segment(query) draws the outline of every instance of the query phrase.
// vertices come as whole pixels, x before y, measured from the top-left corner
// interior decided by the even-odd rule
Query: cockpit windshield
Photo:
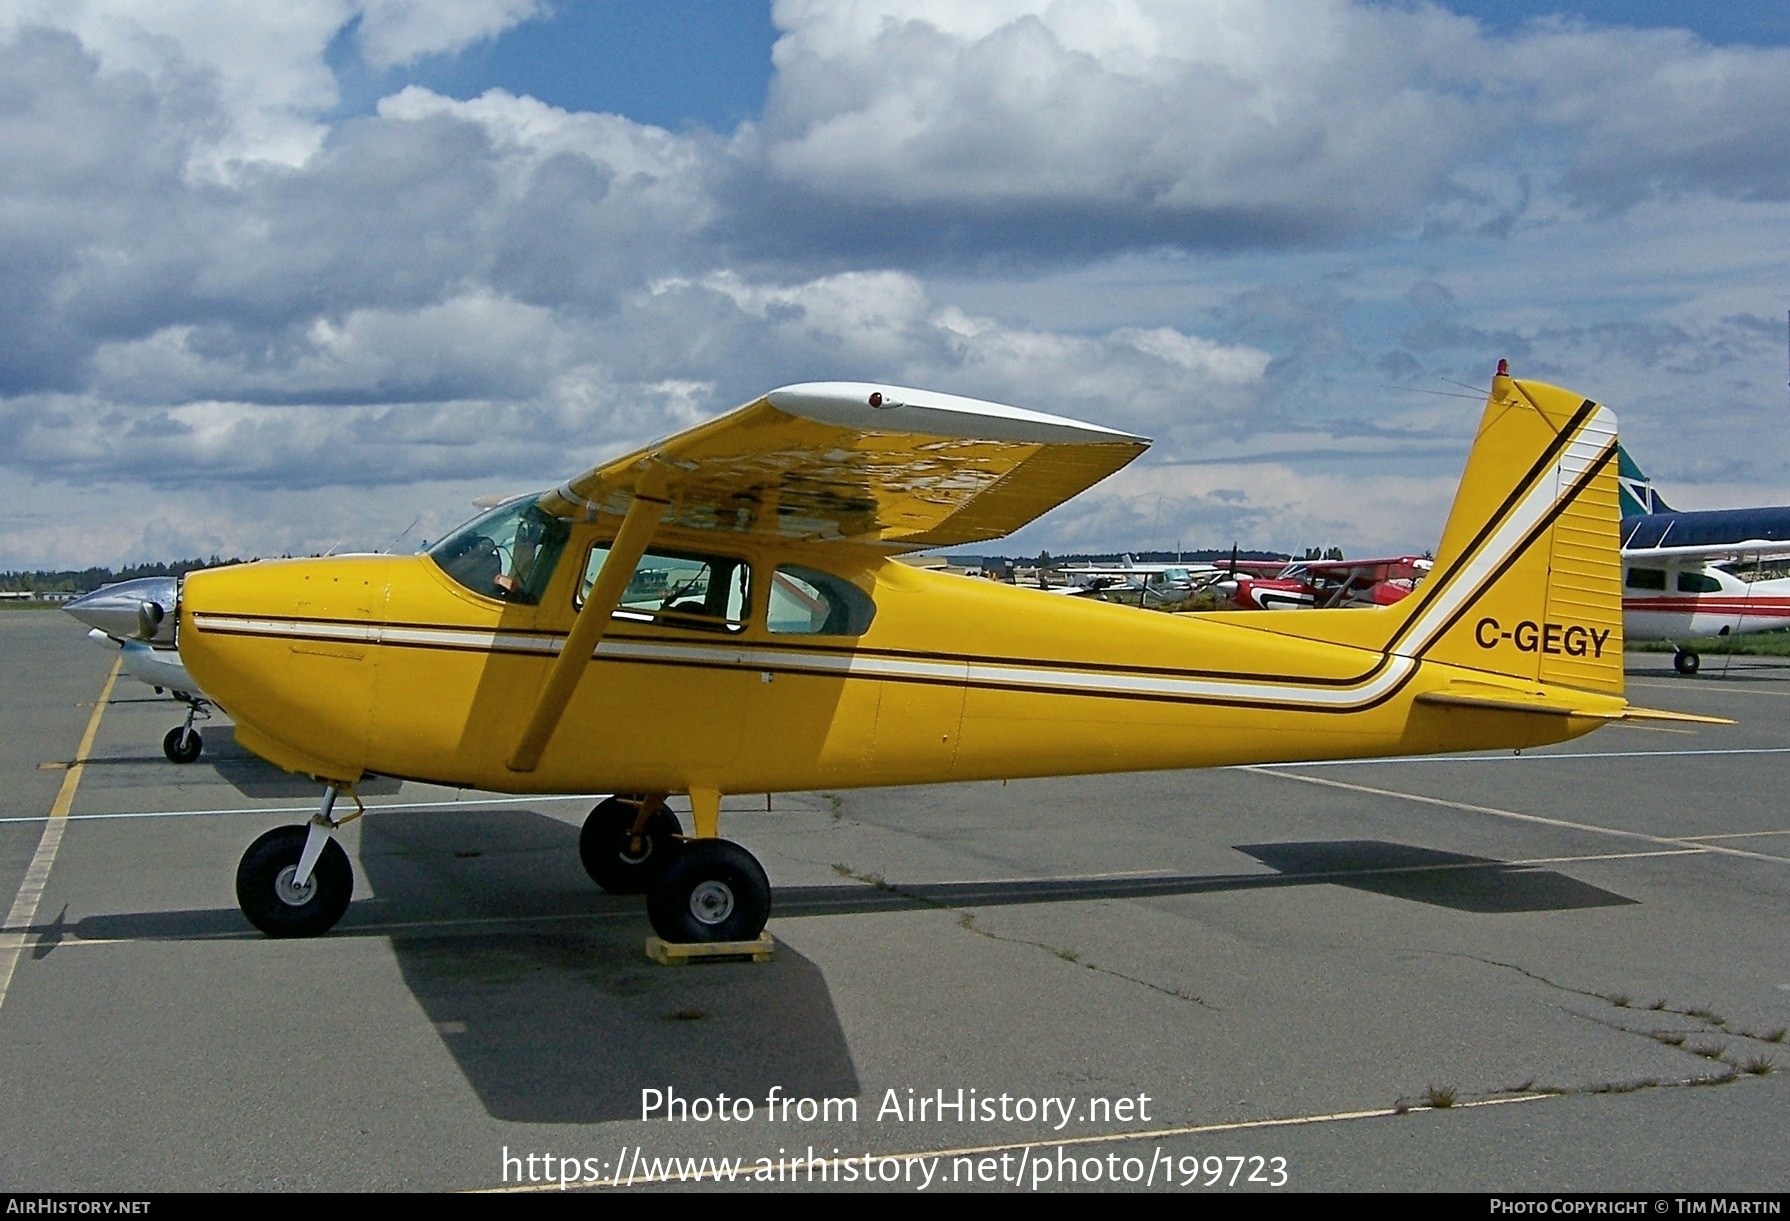
[[[525,496],[508,502],[473,519],[429,548],[427,554],[456,582],[481,596],[530,605],[538,604],[570,533],[566,523],[543,512],[538,506],[538,496]]]

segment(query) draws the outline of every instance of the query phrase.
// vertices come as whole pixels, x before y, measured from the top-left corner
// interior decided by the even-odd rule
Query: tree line
[[[210,557],[130,565],[117,570],[106,567],[91,567],[82,569],[14,571],[0,572],[0,590],[84,594],[114,582],[154,576],[181,576],[191,571],[244,562],[238,558],[225,558],[214,554]]]

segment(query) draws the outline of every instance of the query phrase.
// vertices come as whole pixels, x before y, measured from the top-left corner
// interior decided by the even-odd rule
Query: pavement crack
[[[1489,1100],[1552,1096],[1562,1097],[1628,1094],[1651,1090],[1692,1088],[1733,1084],[1747,1074],[1762,1075],[1775,1070],[1727,1065],[1719,1073],[1679,1078],[1648,1077],[1625,1080],[1601,1081],[1572,1086],[1537,1084],[1533,1081],[1475,1096],[1464,1095],[1452,1087],[1429,1086],[1418,1098],[1401,1097],[1394,1102],[1393,1109],[1398,1115],[1420,1110],[1435,1110]]]
[[[1790,1029],[1779,1027],[1766,1030],[1756,1030],[1736,1027],[1726,1018],[1706,1006],[1696,1005],[1680,1007],[1663,998],[1637,1005],[1631,995],[1618,992],[1607,993],[1569,985],[1517,964],[1471,955],[1452,955],[1490,966],[1511,970],[1556,990],[1578,996],[1603,1001],[1617,1008],[1638,1013],[1645,1012],[1662,1013],[1691,1019],[1703,1025],[1703,1032],[1714,1037],[1733,1037],[1762,1042],[1783,1044],[1790,1036]],[[1629,1031],[1652,1036],[1653,1031]]]
[[[1626,1082],[1599,1082],[1569,1089],[1547,1089],[1551,1093],[1625,1093],[1645,1089],[1733,1083],[1743,1074],[1761,1076],[1778,1071],[1771,1057],[1759,1053],[1742,1060],[1728,1054],[1735,1039],[1783,1045],[1790,1031],[1781,1027],[1764,1030],[1734,1027],[1727,1019],[1704,1005],[1678,1006],[1663,998],[1638,1006],[1629,994],[1618,992],[1607,993],[1566,984],[1518,964],[1471,955],[1454,955],[1487,965],[1516,972],[1559,992],[1604,1002],[1618,1010],[1636,1014],[1666,1014],[1689,1019],[1697,1025],[1688,1030],[1641,1028],[1613,1017],[1567,1009],[1570,1015],[1614,1031],[1647,1039],[1723,1066],[1717,1074],[1672,1080],[1647,1078]],[[1532,1082],[1503,1093],[1520,1093],[1532,1086]]]
[[[845,864],[834,863],[831,867],[840,875],[938,910],[957,912],[959,928],[991,940],[1043,950],[1068,963],[1142,987],[1163,995],[1210,1011],[1216,1008],[1198,996],[1179,989],[1174,989],[1089,961],[1075,950],[1036,940],[1003,935],[979,926],[974,913],[918,892],[909,890],[888,882],[882,875],[854,870]]]
[[[990,939],[1011,944],[1030,946],[1048,951],[1066,962],[1146,988],[1162,995],[1212,1011],[1216,1008],[1198,996],[1179,989],[1174,989],[1094,963],[1073,950],[1034,940],[1001,935],[978,926],[972,912],[961,912],[958,925],[965,930]]]

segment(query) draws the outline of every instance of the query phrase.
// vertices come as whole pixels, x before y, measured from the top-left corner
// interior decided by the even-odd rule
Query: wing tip
[[[1003,441],[1069,444],[1120,444],[1145,448],[1152,439],[1081,420],[948,393],[880,383],[838,381],[789,384],[770,391],[762,399],[781,412],[813,421],[856,428],[873,425],[880,430]]]

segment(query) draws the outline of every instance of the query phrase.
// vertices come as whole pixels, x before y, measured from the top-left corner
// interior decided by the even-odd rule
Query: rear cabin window
[[[695,630],[736,632],[742,630],[749,613],[749,565],[736,558],[677,552],[647,552],[638,563],[612,618]],[[609,556],[609,546],[601,543],[588,553],[576,603],[581,608]]]
[[[798,635],[858,636],[867,631],[874,614],[874,604],[858,587],[842,578],[815,570],[792,566],[780,566],[774,571],[768,598],[767,628],[772,634]]]
[[[1625,581],[1627,588],[1664,591],[1666,587],[1666,571],[1661,569],[1635,567],[1628,570]]]
[[[1720,592],[1721,586],[1717,579],[1704,573],[1696,572],[1680,572],[1677,577],[1676,587],[1679,592],[1690,593],[1711,593]]]

